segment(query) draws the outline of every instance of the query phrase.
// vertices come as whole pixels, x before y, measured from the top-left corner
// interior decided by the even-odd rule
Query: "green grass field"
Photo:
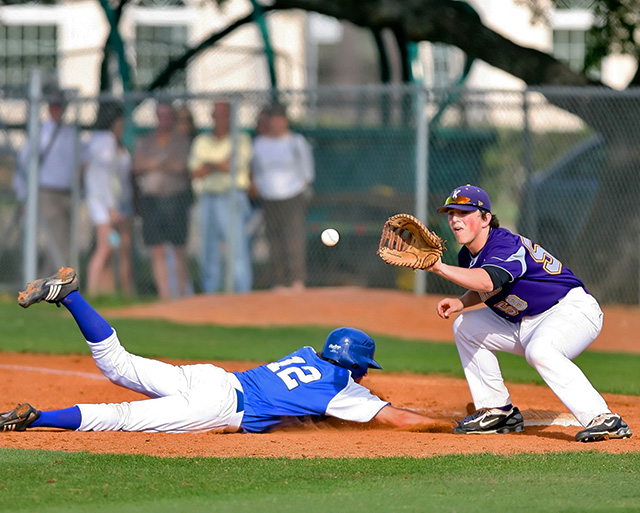
[[[485,454],[408,458],[352,459],[165,458],[2,449],[0,481],[1,510],[16,512],[198,512],[343,511],[510,512],[635,512],[640,511],[640,455],[588,452],[503,456]],[[141,355],[203,360],[250,360],[258,362],[274,359],[302,345],[322,346],[328,329],[321,327],[264,329],[187,326],[167,322],[109,319],[130,351]],[[23,310],[12,301],[0,301],[2,332],[0,350],[47,353],[89,353],[77,328],[66,310],[48,307]],[[376,356],[386,371],[406,371],[463,376],[454,345],[402,340],[374,335],[378,345]],[[600,391],[640,395],[640,355],[587,352],[579,357],[578,363]],[[542,382],[522,358],[501,356],[505,378],[511,382]]]
[[[232,512],[340,512],[345,511],[394,512],[398,511],[453,512],[545,512],[549,511],[602,512],[640,511],[639,454],[567,453],[540,455],[495,456],[486,454],[467,456],[440,456],[423,459],[399,458],[367,459],[278,459],[158,458],[145,456],[70,454],[59,452],[4,450],[0,454],[5,470],[0,481],[3,510],[15,512]]]

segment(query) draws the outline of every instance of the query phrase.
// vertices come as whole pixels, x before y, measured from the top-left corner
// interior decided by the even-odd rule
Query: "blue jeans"
[[[251,243],[247,229],[247,225],[251,212],[249,199],[246,191],[238,190],[222,194],[203,193],[200,198],[201,248],[200,262],[201,284],[204,293],[215,293],[221,291],[224,287],[224,282],[223,268],[228,269],[231,262],[233,267],[233,276],[234,292],[247,292],[251,290],[253,281]],[[236,248],[231,248],[232,241],[230,241],[232,212],[232,198],[234,194],[237,211]],[[222,262],[228,262],[225,267]]]

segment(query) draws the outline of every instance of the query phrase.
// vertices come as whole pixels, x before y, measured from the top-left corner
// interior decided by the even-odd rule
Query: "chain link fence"
[[[490,195],[501,224],[536,241],[586,281],[586,286],[603,303],[637,304],[640,300],[640,219],[639,128],[640,92],[623,92],[558,89],[515,91],[424,90],[412,87],[374,86],[274,92],[268,91],[218,93],[214,96],[185,95],[164,97],[133,95],[123,98],[127,118],[125,141],[132,152],[138,139],[155,128],[157,101],[170,101],[177,107],[186,107],[193,116],[196,133],[211,132],[214,101],[226,98],[232,106],[234,132],[254,135],[259,113],[275,100],[286,106],[291,129],[305,137],[313,149],[315,176],[312,191],[307,197],[306,234],[298,243],[304,247],[307,287],[348,286],[401,289],[440,294],[458,294],[461,289],[437,277],[385,265],[376,255],[381,227],[387,217],[400,212],[415,213],[448,241],[444,261],[456,264],[457,247],[445,217],[434,212],[457,184],[480,184]],[[18,152],[28,138],[29,99],[13,95],[0,101],[0,287],[13,293],[25,284],[25,207],[16,197],[13,186]],[[199,198],[197,194],[184,207],[189,219],[184,254],[188,274],[186,291],[181,289],[175,269],[183,255],[172,250],[165,253],[172,296],[202,292],[199,254],[202,246]],[[251,242],[252,290],[272,288],[275,240],[268,240],[260,201],[254,201],[246,227]],[[88,216],[82,179],[82,151],[77,162],[79,190],[73,225],[77,241],[69,261],[84,275],[95,246],[95,231]],[[152,251],[144,244],[142,218],[134,215],[132,259],[135,295],[155,297],[157,293]],[[70,98],[64,121],[77,126],[81,143],[90,137],[100,98]],[[37,235],[38,272],[42,272],[50,258],[50,241],[39,219]],[[330,226],[341,233],[340,242],[332,249],[321,244],[320,233]],[[225,269],[230,272],[235,262],[232,240],[223,245]],[[233,291],[232,281],[226,280],[223,290]],[[42,120],[47,116],[44,100],[40,109]]]

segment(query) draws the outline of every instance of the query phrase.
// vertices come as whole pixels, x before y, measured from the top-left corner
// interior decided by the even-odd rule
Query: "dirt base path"
[[[440,428],[429,433],[410,433],[333,421],[318,425],[302,425],[289,430],[260,435],[199,433],[195,434],[99,433],[68,432],[49,429],[31,430],[25,433],[0,433],[0,447],[176,456],[341,457],[413,456],[422,457],[436,454],[548,452],[593,450],[611,452],[640,452],[640,435],[630,439],[588,444],[575,443],[574,435],[580,429],[548,387],[508,384],[512,395],[525,416],[526,431],[520,434],[473,436],[451,435],[452,419],[463,417],[470,397],[464,380],[434,376],[375,372],[363,381],[373,392],[399,406],[420,410],[443,421]],[[434,312],[438,297],[416,297],[409,293],[347,289],[314,289],[296,294],[258,292],[242,296],[201,296],[168,303],[160,303],[103,312],[108,319],[126,316],[229,325],[296,325],[309,324],[329,326],[351,325],[376,333],[403,336],[408,338],[441,341],[451,341],[451,320],[441,321]],[[5,412],[23,400],[43,409],[63,408],[78,403],[115,402],[142,399],[139,394],[114,386],[102,377],[89,356],[60,356],[0,353],[0,375],[3,382],[0,409]],[[632,334],[640,332],[640,309],[605,309],[605,329],[592,348],[598,350],[640,352]],[[640,397],[605,394],[611,409],[622,414],[633,430],[640,430]],[[245,362],[223,362],[223,366],[229,371],[246,369],[252,364]],[[540,422],[557,422],[545,426]]]

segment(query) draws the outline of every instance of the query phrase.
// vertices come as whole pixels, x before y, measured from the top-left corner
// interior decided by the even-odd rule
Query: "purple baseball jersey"
[[[491,292],[479,292],[482,301],[498,315],[514,323],[520,321],[523,316],[531,316],[546,311],[575,287],[584,287],[584,283],[557,259],[537,244],[522,236],[515,234],[504,228],[491,229],[487,242],[481,251],[474,257],[464,245],[458,255],[459,267],[474,268],[497,267],[507,272],[510,276],[509,281],[503,286]]]

